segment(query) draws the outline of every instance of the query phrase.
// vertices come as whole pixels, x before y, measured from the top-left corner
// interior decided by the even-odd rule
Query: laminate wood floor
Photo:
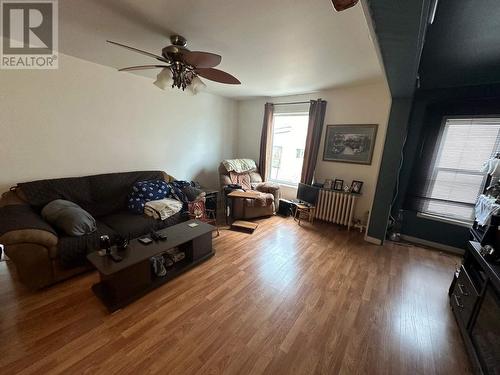
[[[147,373],[170,374],[456,374],[470,373],[470,367],[462,341],[448,303],[447,291],[458,257],[416,247],[390,244],[380,247],[365,243],[358,232],[342,230],[333,225],[321,223],[298,225],[290,218],[275,217],[261,221],[258,229],[252,234],[223,230],[214,243],[217,254],[212,259],[112,315],[107,312],[89,289],[99,278],[92,272],[35,293],[27,292],[15,279],[15,270],[6,262],[0,262],[0,374],[6,374],[140,374]]]

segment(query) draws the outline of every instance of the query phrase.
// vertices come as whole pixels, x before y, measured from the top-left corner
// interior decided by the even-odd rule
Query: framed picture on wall
[[[323,158],[324,161],[344,162],[349,163],[365,164],[369,165],[372,161],[373,151],[377,134],[378,124],[361,124],[359,125],[327,125],[324,147]]]

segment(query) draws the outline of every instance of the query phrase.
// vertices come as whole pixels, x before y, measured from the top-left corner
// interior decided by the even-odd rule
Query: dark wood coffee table
[[[92,290],[108,309],[111,313],[127,305],[152,290],[171,280],[214,255],[212,247],[212,231],[216,229],[210,225],[197,220],[191,220],[157,231],[167,236],[167,240],[154,242],[146,246],[134,238],[125,250],[118,252],[124,259],[120,262],[115,262],[108,256],[101,256],[96,252],[88,254],[87,259],[93,264],[100,274],[100,282],[92,286]],[[162,277],[156,277],[152,270],[150,258],[163,253],[167,250],[177,248],[185,253],[185,258],[167,270],[167,274]],[[197,227],[189,227],[190,223],[198,223]]]

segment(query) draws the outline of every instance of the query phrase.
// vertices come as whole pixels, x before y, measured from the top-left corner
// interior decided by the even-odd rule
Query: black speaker
[[[277,213],[278,215],[286,217],[290,216],[292,213],[293,203],[289,200],[284,199],[280,199],[279,202],[279,207]]]

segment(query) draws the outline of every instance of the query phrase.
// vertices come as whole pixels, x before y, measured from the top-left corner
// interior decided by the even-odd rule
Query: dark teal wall
[[[385,234],[399,166],[403,141],[407,126],[414,92],[416,87],[417,75],[427,27],[427,23],[431,0],[368,0],[370,12],[384,64],[384,68],[392,97],[392,103],[383,153],[367,235],[383,241]]]
[[[442,117],[446,115],[477,115],[500,114],[500,85],[465,87],[461,88],[420,91],[416,93],[409,122],[407,139],[404,149],[404,160],[399,177],[399,191],[393,209],[393,216],[401,208],[405,209],[402,233],[407,235],[442,244],[459,248],[464,248],[468,237],[468,228],[459,225],[447,223],[417,216],[416,212],[408,208],[409,204],[405,203],[410,189],[419,177],[423,155],[433,151],[432,136],[441,125]]]
[[[405,211],[404,214],[403,226],[401,232],[405,235],[457,248],[464,249],[469,235],[469,228],[462,226],[424,218],[417,216],[417,213],[412,211]]]
[[[367,234],[369,236],[383,241],[386,235],[387,225],[396,184],[399,168],[401,161],[401,151],[403,147],[403,142],[405,137],[412,104],[412,99],[408,98],[393,98],[392,102],[384,148],[375,194],[375,197],[370,217],[370,221]]]
[[[418,91],[414,99],[417,76],[422,87],[429,88],[475,85],[486,83],[500,82],[499,53],[498,45],[500,25],[500,2],[496,0],[478,1],[474,0],[440,1],[434,23],[427,25],[430,0],[368,0],[393,100],[383,155],[367,234],[371,237],[384,241],[391,205],[395,192],[399,191],[393,209],[393,213],[402,208],[406,195],[421,161],[422,140],[433,128],[440,109],[450,109],[456,113],[481,112],[484,101],[493,100],[500,104],[499,86],[463,87]],[[421,218],[412,211],[407,209],[402,230],[405,234],[456,247],[463,247],[468,228]],[[402,150],[404,154],[404,163],[400,174],[399,169]],[[432,120],[428,113],[431,107],[436,111]],[[399,176],[399,188],[396,189],[397,176]],[[407,136],[407,141],[403,151],[403,144]]]

